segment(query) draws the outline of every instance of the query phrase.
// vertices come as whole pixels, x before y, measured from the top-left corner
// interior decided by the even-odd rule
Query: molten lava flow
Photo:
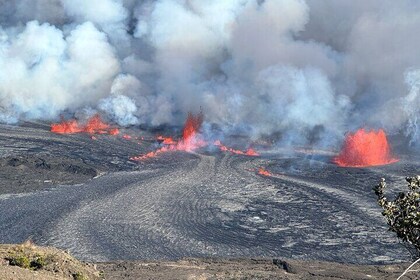
[[[216,140],[214,143],[215,146],[218,146],[221,151],[225,151],[230,152],[234,154],[252,156],[259,156],[259,155],[254,149],[250,148],[246,151],[237,150],[226,146],[222,144],[220,140]]]
[[[172,145],[176,144],[176,140],[175,142],[172,137],[167,137],[159,136],[158,135],[157,140],[162,142],[163,144],[168,145]]]
[[[157,140],[164,146],[156,150],[143,155],[129,158],[132,160],[142,160],[155,157],[160,154],[171,151],[193,151],[199,148],[206,146],[207,142],[203,140],[203,139],[199,132],[203,121],[203,114],[194,115],[189,113],[183,129],[183,134],[181,140],[177,141],[170,137],[157,136]],[[237,154],[251,156],[258,156],[259,154],[254,150],[250,148],[246,151],[242,151],[229,148],[223,145],[220,141],[216,141],[213,145],[219,146],[220,150],[224,151],[228,151],[232,153]]]
[[[259,156],[259,155],[254,149],[250,148],[245,152],[245,155],[250,156]]]
[[[64,121],[64,119],[61,123],[53,124],[51,126],[51,132],[62,134],[66,134],[81,133],[83,132],[93,134],[106,134],[115,135],[119,134],[119,130],[116,128],[111,128],[110,125],[102,121],[102,120],[98,114],[93,116],[83,125],[79,123],[75,120]]]
[[[177,150],[176,145],[171,145],[169,146],[165,146],[160,148],[155,151],[150,152],[146,154],[139,156],[130,157],[130,160],[139,161],[144,160],[149,158],[153,158],[159,155],[160,154],[171,151],[175,151]]]
[[[63,120],[61,123],[53,124],[51,126],[51,132],[62,134],[66,134],[79,133],[83,131],[83,128],[81,128],[76,120],[72,120],[66,121]]]
[[[113,128],[111,129],[107,132],[111,135],[118,135],[119,133],[119,129],[117,128]]]
[[[169,138],[165,138],[163,141],[163,144],[169,145],[173,145],[177,143],[170,137],[167,137]]]
[[[338,165],[345,167],[362,167],[382,165],[393,163],[399,161],[391,156],[390,149],[385,132],[381,129],[377,131],[367,131],[364,129],[360,129],[354,133],[349,133],[346,137],[343,147],[339,155],[332,160]]]
[[[96,134],[94,133],[101,134],[107,134],[110,127],[108,124],[104,123],[98,114],[96,114],[88,120],[84,128],[84,132],[85,132],[92,134]]]
[[[258,173],[259,174],[265,176],[272,176],[272,174],[268,171],[263,168],[259,168]]]

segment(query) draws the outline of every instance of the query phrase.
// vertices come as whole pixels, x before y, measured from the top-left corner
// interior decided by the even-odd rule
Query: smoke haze
[[[420,38],[418,32],[420,25],[420,2],[412,0],[335,1],[297,0],[216,0],[212,1],[192,0],[18,0],[14,1],[0,0],[0,122],[11,123],[32,119],[57,120],[63,112],[77,115],[86,110],[99,111],[120,125],[142,125],[153,126],[182,124],[188,112],[203,110],[207,124],[215,124],[226,133],[246,133],[254,138],[266,135],[278,134],[282,144],[296,144],[337,145],[347,131],[361,127],[384,128],[390,133],[405,135],[412,146],[419,146],[420,86]]]

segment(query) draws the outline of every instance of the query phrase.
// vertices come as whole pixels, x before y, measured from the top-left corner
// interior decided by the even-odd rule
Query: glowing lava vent
[[[342,167],[363,167],[385,165],[399,161],[391,155],[391,152],[385,132],[381,129],[377,131],[373,130],[367,131],[364,129],[360,129],[353,133],[348,133],[341,151],[339,155],[333,159],[333,162]]]

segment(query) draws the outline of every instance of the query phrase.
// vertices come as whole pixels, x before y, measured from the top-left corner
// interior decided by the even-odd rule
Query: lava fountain
[[[360,129],[353,133],[348,133],[341,151],[339,155],[333,159],[333,162],[342,167],[363,167],[383,165],[389,164],[399,161],[391,155],[391,150],[385,132],[381,129],[377,131],[374,130],[368,131],[364,129]]]
[[[192,138],[195,137],[201,127],[202,124],[204,119],[203,114],[201,112],[196,116],[191,113],[188,113],[188,116],[185,123],[183,130],[183,141],[187,141]]]
[[[183,128],[183,133],[182,140],[177,143],[177,150],[190,151],[197,149],[206,145],[207,144],[198,134],[204,119],[202,111],[198,115],[194,115],[191,113],[189,113]]]
[[[156,150],[140,156],[131,157],[130,159],[137,161],[155,157],[163,153],[173,151],[185,151],[189,152],[193,151],[197,149],[208,145],[208,143],[204,140],[199,132],[204,119],[202,112],[196,115],[189,113],[183,128],[182,138],[179,141],[175,140],[171,137],[158,136],[157,139],[163,146]],[[250,156],[258,156],[259,154],[254,150],[250,148],[245,151],[236,150],[225,146],[218,140],[214,142],[214,146],[218,146],[221,151],[226,151],[235,154]]]
[[[132,157],[129,159],[137,161],[155,157],[163,153],[173,151],[192,151],[204,146],[208,144],[200,137],[199,133],[203,120],[203,114],[194,115],[191,113],[189,113],[183,129],[183,135],[181,140],[176,141],[170,137],[157,136],[157,140],[161,141],[164,146],[154,151],[148,153],[144,155]]]
[[[103,122],[99,114],[96,114],[90,118],[89,118],[86,124],[82,124],[75,120],[74,119],[66,121],[63,120],[59,123],[51,124],[51,132],[62,134],[87,133],[94,134],[106,134],[115,135],[119,134],[119,130],[117,128],[113,128],[107,123]]]

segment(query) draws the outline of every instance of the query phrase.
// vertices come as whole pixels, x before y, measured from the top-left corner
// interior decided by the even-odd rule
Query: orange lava
[[[216,140],[214,143],[215,146],[218,146],[221,151],[225,151],[230,152],[234,154],[252,156],[259,156],[259,155],[254,149],[250,148],[248,150],[244,151],[234,149],[226,146],[222,144],[220,140]]]
[[[183,141],[187,141],[191,138],[194,138],[200,129],[203,122],[203,115],[201,112],[197,115],[193,115],[192,113],[189,113],[183,129]]]
[[[95,115],[89,119],[84,127],[83,131],[92,134],[107,134],[109,129],[110,129],[110,125],[103,122],[99,115],[97,114]]]
[[[124,139],[129,140],[133,138],[129,135],[126,134],[122,136]]]
[[[201,125],[203,121],[203,117],[202,113],[195,115],[189,113],[185,124],[183,130],[183,136],[181,140],[177,141],[173,140],[170,136],[166,138],[162,136],[158,136],[157,139],[161,141],[164,146],[154,151],[148,153],[144,155],[132,157],[129,159],[137,161],[155,157],[163,153],[171,151],[193,151],[208,144],[200,137],[199,132]]]
[[[245,152],[245,155],[250,156],[259,156],[259,152],[258,154],[254,149],[250,148]]]
[[[385,132],[381,129],[377,131],[373,130],[367,131],[364,129],[360,129],[353,133],[349,133],[346,137],[343,147],[339,155],[333,159],[333,162],[342,167],[363,167],[383,165],[389,164],[399,161],[391,155],[391,151]]]
[[[113,128],[108,124],[102,121],[98,113],[89,119],[84,125],[75,120],[62,121],[61,123],[51,124],[51,132],[62,134],[87,133],[94,134],[105,134],[116,135],[120,132],[117,128]]]
[[[258,173],[259,174],[265,176],[272,176],[272,174],[268,171],[263,168],[259,168]]]
[[[171,137],[158,136],[157,139],[164,146],[156,150],[140,156],[132,157],[129,159],[137,161],[143,160],[155,157],[163,153],[171,151],[185,151],[190,152],[202,147],[209,145],[202,137],[200,133],[200,129],[203,122],[203,114],[194,115],[191,113],[189,113],[184,125],[182,137],[178,142]],[[219,146],[220,150],[224,151],[228,151],[232,153],[237,154],[251,156],[257,156],[259,155],[256,151],[251,148],[245,151],[237,150],[222,145],[220,141],[216,141],[213,145]]]
[[[169,138],[166,138],[163,140],[163,144],[170,145],[174,145],[176,143],[171,137],[167,137]]]
[[[157,140],[162,141],[163,144],[168,145],[172,145],[176,144],[176,140],[175,142],[172,137],[167,137],[159,136],[158,135]]]
[[[107,132],[111,135],[118,135],[119,133],[119,129],[117,128],[112,128]]]
[[[79,133],[83,131],[83,129],[81,128],[76,120],[70,120],[68,121],[63,121],[60,123],[55,124],[51,124],[51,132],[63,134],[66,134]]]

